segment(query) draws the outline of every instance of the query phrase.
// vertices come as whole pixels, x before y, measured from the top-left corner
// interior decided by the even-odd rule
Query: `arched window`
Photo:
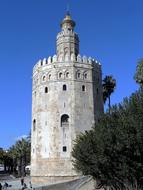
[[[66,78],[69,78],[69,72],[66,73]]]
[[[45,87],[45,93],[48,93],[48,87]]]
[[[46,76],[43,76],[43,81],[45,81],[46,80]]]
[[[78,71],[77,76],[78,79],[79,77],[80,79],[81,75]]]
[[[49,74],[48,78],[50,81],[51,78],[51,74]]]
[[[66,91],[67,89],[67,87],[64,83],[63,87],[63,91]]]
[[[36,120],[34,118],[33,123],[33,131],[37,130],[36,129]]]
[[[82,85],[82,91],[85,91],[85,85]]]
[[[87,79],[87,73],[85,73],[84,76],[85,79]]]
[[[61,116],[61,127],[68,126],[69,124],[69,116],[66,114],[65,114]]]
[[[62,78],[62,73],[60,71],[59,76],[59,78]]]

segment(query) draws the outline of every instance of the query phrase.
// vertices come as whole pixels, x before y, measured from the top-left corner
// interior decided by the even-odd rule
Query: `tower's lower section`
[[[71,159],[38,159],[32,161],[31,170],[31,178],[32,184],[37,185],[44,185],[57,183],[67,181],[73,180],[79,178],[80,174],[76,172],[73,168]]]
[[[63,182],[70,181],[76,179],[80,178],[78,177],[80,176],[31,176],[31,178],[32,184],[40,186],[38,185],[46,185],[58,183]]]

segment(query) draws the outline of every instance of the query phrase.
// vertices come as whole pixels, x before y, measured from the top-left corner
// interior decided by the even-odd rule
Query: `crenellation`
[[[43,60],[39,60],[36,64],[33,69],[33,73],[35,73],[35,76],[39,71],[41,69],[49,69],[50,67],[53,68],[53,66],[51,64],[55,63],[57,65],[59,63],[63,63],[65,64],[66,62],[77,63],[82,64],[97,65],[101,65],[101,63],[96,60],[91,58],[90,56],[88,59],[88,57],[84,55],[85,56],[81,56],[79,53],[76,57],[73,53],[69,56],[70,55],[62,55],[58,57],[56,54],[53,56],[49,56],[48,59],[44,58]],[[55,68],[55,65],[54,66]]]
[[[54,55],[52,59],[53,63],[57,62],[57,55]]]
[[[50,55],[48,58],[48,64],[51,64],[52,63],[52,59]]]
[[[47,63],[47,59],[45,57],[42,62],[42,66],[45,66]]]
[[[82,59],[83,61],[83,63],[88,63],[88,60],[86,56],[84,55]]]

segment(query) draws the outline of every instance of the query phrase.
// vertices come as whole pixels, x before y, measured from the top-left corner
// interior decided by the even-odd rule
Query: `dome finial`
[[[62,28],[67,28],[73,30],[76,24],[71,18],[71,17],[69,9],[69,1],[67,1],[67,6],[66,13],[65,17],[61,23],[61,28],[64,29]]]

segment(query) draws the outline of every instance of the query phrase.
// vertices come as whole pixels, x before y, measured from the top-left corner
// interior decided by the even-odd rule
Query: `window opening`
[[[67,89],[67,87],[64,83],[63,87],[63,91],[66,91]]]
[[[49,81],[51,78],[51,74],[49,74]]]
[[[45,75],[44,77],[43,75],[43,81],[47,80],[46,79]]]
[[[62,73],[59,73],[59,78],[62,78]]]
[[[84,78],[87,79],[87,73],[85,73]]]
[[[82,85],[82,91],[85,91],[85,85]]]
[[[37,130],[36,129],[36,120],[34,118],[33,123],[33,131]]]
[[[65,114],[61,116],[61,126],[69,125],[69,116],[66,114]]]
[[[48,87],[45,87],[45,93],[48,93]]]
[[[67,147],[65,146],[63,146],[63,152],[66,152],[67,151]]]
[[[81,75],[80,74],[79,72],[77,75],[77,76],[79,79]]]
[[[66,78],[69,78],[69,72],[66,73]]]

